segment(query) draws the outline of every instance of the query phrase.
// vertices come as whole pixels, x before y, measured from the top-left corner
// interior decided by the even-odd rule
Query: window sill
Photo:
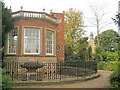
[[[17,56],[19,54],[7,54],[7,56]]]
[[[56,57],[56,55],[44,55],[47,57]]]
[[[22,56],[44,56],[41,54],[22,54]]]

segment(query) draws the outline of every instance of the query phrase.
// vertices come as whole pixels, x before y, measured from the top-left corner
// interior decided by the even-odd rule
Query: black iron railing
[[[34,64],[36,68],[33,69],[31,68],[30,69],[21,67],[24,63],[22,62],[6,62],[6,66],[5,67],[7,71],[7,72],[14,82],[15,81],[23,81],[34,80],[41,81],[42,79],[42,81],[46,80],[44,81],[55,80],[61,80],[59,81],[66,79],[66,80],[69,79],[73,79],[71,78],[77,79],[83,77],[89,76],[93,74],[97,73],[97,62],[95,61],[85,61],[79,60],[75,61],[77,60],[71,60],[73,61],[68,61],[60,62],[62,61],[55,63],[42,63],[43,65],[43,67],[39,68],[38,67],[38,61],[37,64]],[[30,67],[32,67],[28,64],[27,63],[28,67]]]

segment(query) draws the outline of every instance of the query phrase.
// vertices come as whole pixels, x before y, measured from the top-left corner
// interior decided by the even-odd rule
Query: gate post
[[[79,64],[78,59],[76,63],[77,75],[77,80],[78,78],[78,71],[79,66],[78,62]]]
[[[84,61],[85,65],[84,69],[85,67],[85,77],[86,75],[86,61]]]
[[[61,80],[61,60],[60,62],[60,82]]]
[[[13,82],[14,74],[14,62],[13,60],[11,66],[12,64],[12,80]]]
[[[97,73],[97,60],[95,63],[95,73]]]

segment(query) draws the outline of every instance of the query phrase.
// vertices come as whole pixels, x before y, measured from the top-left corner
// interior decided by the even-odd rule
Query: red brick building
[[[57,60],[64,60],[64,13],[56,13],[50,12],[50,14],[48,14],[44,12],[23,11],[21,11],[23,10],[12,13],[12,16],[14,20],[14,30],[11,30],[11,32],[7,33],[7,39],[5,43],[5,56],[4,61],[21,61],[25,62],[29,60],[32,60],[42,62],[57,62]]]

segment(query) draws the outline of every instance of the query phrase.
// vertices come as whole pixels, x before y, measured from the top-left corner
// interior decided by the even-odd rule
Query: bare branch
[[[100,30],[104,28],[105,27],[107,27],[105,26],[112,23],[102,22],[106,20],[104,18],[107,13],[108,12],[105,12],[106,5],[99,6],[97,5],[98,6],[92,5],[90,5],[90,9],[92,10],[92,16],[94,16],[93,19],[89,21],[88,19],[88,22],[96,26],[97,28],[97,33],[98,39],[97,37],[98,43],[98,47],[99,45],[99,41],[100,43],[99,38],[99,34]],[[103,25],[102,26],[102,24],[103,24]]]

